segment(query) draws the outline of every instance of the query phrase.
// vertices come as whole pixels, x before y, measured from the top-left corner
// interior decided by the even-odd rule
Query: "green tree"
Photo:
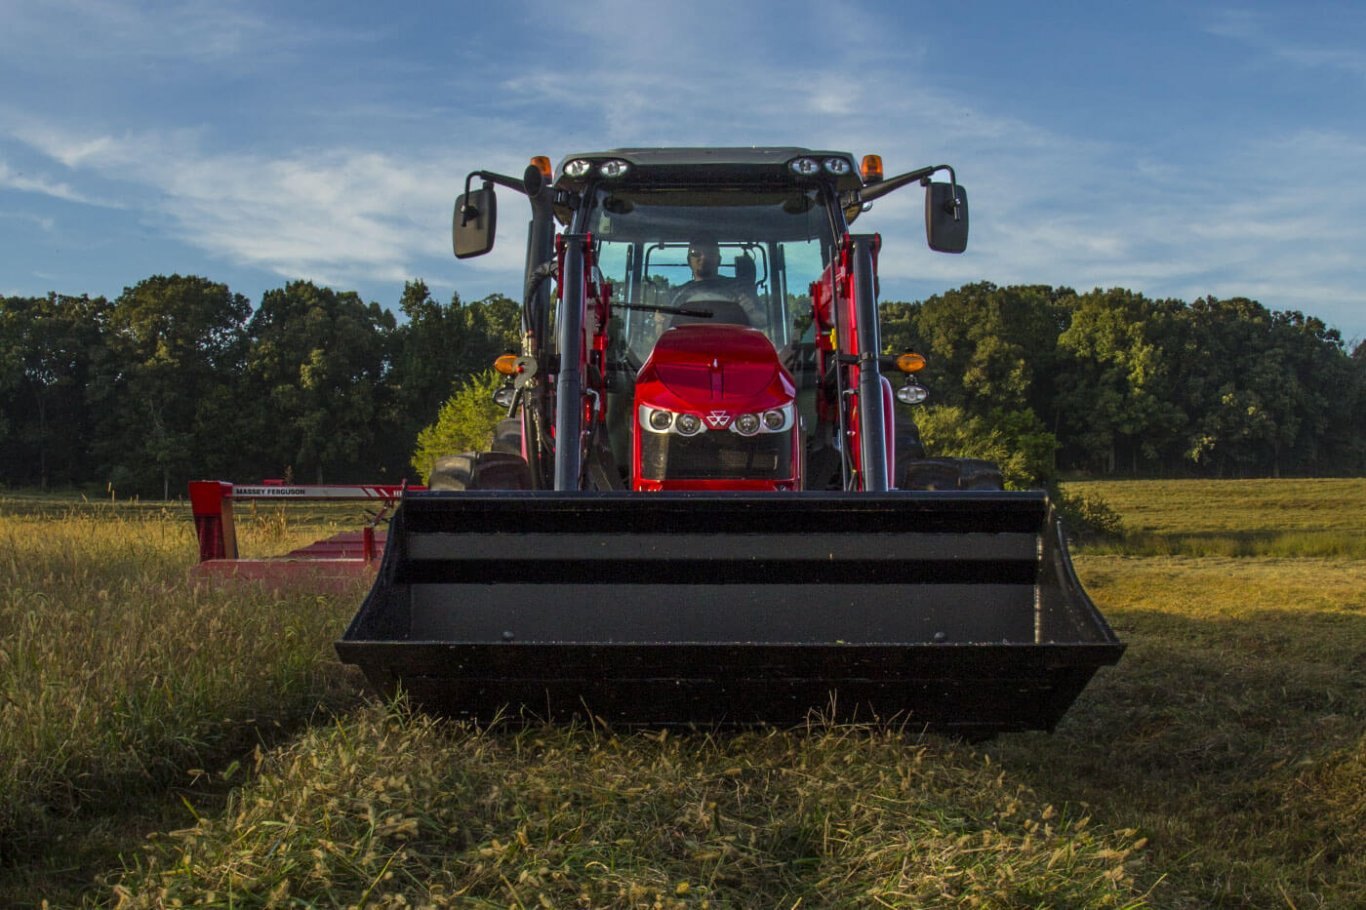
[[[267,291],[248,325],[251,344],[247,359],[247,374],[256,413],[254,437],[259,441],[259,459],[269,470],[315,480],[374,480],[384,435],[391,430],[392,398],[389,382],[392,337],[397,324],[392,314],[375,304],[363,302],[355,292],[340,292],[298,280],[281,289]]]
[[[920,336],[917,324],[922,304],[891,301],[879,305],[880,335],[885,353],[897,354],[907,351],[916,351],[924,354],[929,348]]]
[[[111,355],[89,392],[100,417],[99,451],[107,474],[117,488],[169,496],[173,489],[181,490],[194,473],[210,476],[231,468],[236,416],[242,404],[236,400],[246,347],[245,321],[251,309],[246,298],[204,277],[172,275],[151,277],[125,289],[110,309],[108,343]]]
[[[426,284],[419,280],[406,283],[399,309],[407,321],[396,329],[396,354],[393,377],[397,406],[408,424],[416,424],[408,432],[409,438],[431,418],[449,396],[456,381],[466,369],[463,354],[469,335],[468,326],[458,294],[453,294],[450,304],[444,306],[433,299]]]
[[[1350,406],[1342,434],[1343,442],[1339,449],[1339,468],[1358,474],[1366,473],[1366,340],[1356,343],[1349,360],[1351,377],[1350,394]]]
[[[998,287],[989,283],[977,283],[927,299],[916,314],[916,333],[928,361],[924,377],[936,403],[960,406],[969,414],[984,416],[999,408],[1008,411],[1030,409],[1046,415],[1052,402],[1052,379],[1055,369],[1057,338],[1066,326],[1067,312],[1062,301],[1075,295],[1071,290],[1036,286]]]
[[[42,298],[7,297],[0,304],[0,478],[14,484],[35,484],[45,488],[54,483],[75,483],[90,479],[94,426],[86,392],[108,356],[105,339],[109,305],[105,299],[51,294]]]
[[[1071,301],[1069,326],[1058,338],[1059,355],[1056,383],[1059,433],[1078,464],[1112,474],[1122,461],[1129,470],[1137,472],[1142,462],[1153,466],[1185,428],[1186,415],[1173,399],[1171,358],[1176,337],[1174,325],[1182,305],[1175,301],[1153,301],[1125,289],[1096,290]]]
[[[400,425],[393,438],[404,440],[403,461],[407,459],[418,431],[430,422],[458,385],[488,370],[498,355],[520,350],[520,309],[512,299],[497,294],[466,305],[456,292],[446,306],[434,301],[425,283],[414,281],[407,284],[399,307],[407,321],[397,328],[395,345],[396,355],[392,381]]]
[[[492,442],[496,424],[504,415],[504,410],[493,402],[493,395],[503,383],[501,375],[489,370],[466,379],[439,409],[435,422],[420,431],[411,460],[412,466],[426,484],[437,459],[446,455],[488,450]]]
[[[1198,299],[1185,312],[1191,339],[1187,357],[1182,357],[1183,375],[1174,376],[1174,384],[1184,392],[1192,423],[1185,452],[1190,461],[1218,474],[1279,473],[1285,469],[1312,470],[1323,460],[1322,445],[1326,439],[1338,450],[1350,449],[1350,441],[1335,428],[1351,425],[1352,370],[1337,332],[1296,312],[1272,312],[1252,299]]]

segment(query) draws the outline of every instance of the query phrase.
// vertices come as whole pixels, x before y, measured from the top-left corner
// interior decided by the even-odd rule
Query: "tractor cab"
[[[819,279],[834,254],[834,226],[819,187],[737,189],[733,186],[632,187],[603,184],[592,193],[583,218],[599,283],[610,296],[606,393],[607,433],[615,463],[630,467],[627,482],[635,490],[691,489],[800,490],[802,456],[817,423],[811,394],[799,408],[800,390],[814,388],[814,364],[800,356],[802,333],[811,334],[811,285]]]

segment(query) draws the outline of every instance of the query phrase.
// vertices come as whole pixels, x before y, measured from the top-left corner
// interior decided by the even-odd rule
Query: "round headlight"
[[[661,410],[652,410],[649,414],[648,420],[651,428],[658,432],[664,432],[668,430],[673,422],[673,415],[669,411]]]
[[[738,416],[735,420],[733,426],[738,433],[744,436],[751,436],[758,432],[760,428],[760,418],[757,414],[747,413]]]
[[[697,415],[685,413],[678,415],[675,423],[677,431],[681,434],[687,436],[691,436],[701,431],[702,427],[702,421]]]
[[[832,175],[841,176],[845,175],[851,172],[852,166],[848,160],[843,158],[833,157],[824,160],[823,164],[826,171]]]
[[[817,175],[820,170],[820,165],[814,158],[798,158],[789,163],[789,167],[795,174],[808,177]]]
[[[765,428],[770,431],[775,432],[781,430],[786,422],[786,414],[781,410],[767,410],[763,415],[763,423]]]
[[[599,172],[603,177],[611,179],[620,177],[626,173],[629,168],[627,162],[619,160],[609,160],[602,163],[599,167]]]
[[[564,167],[564,173],[571,178],[576,179],[580,179],[587,176],[592,168],[592,162],[585,159],[576,159],[568,162]]]

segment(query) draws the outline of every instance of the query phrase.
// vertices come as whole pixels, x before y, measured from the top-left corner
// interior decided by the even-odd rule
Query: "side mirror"
[[[926,184],[925,215],[927,237],[930,248],[936,251],[950,253],[961,253],[966,249],[968,236],[968,207],[965,189],[961,185],[937,182]]]
[[[492,184],[486,183],[481,189],[461,194],[456,201],[453,216],[452,234],[454,256],[460,259],[475,257],[489,252],[493,248],[496,225],[496,195]]]

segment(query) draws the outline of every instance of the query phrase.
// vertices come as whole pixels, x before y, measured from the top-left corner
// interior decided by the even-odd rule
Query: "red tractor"
[[[945,164],[882,179],[880,158],[798,148],[626,149],[571,155],[552,174],[548,159],[534,159],[521,180],[477,170],[456,203],[452,244],[459,259],[489,252],[496,228],[496,186],[526,195],[531,207],[523,316],[523,353],[499,360],[510,381],[498,396],[509,410],[492,452],[453,456],[437,466],[428,492],[407,493],[395,515],[376,585],[337,648],[383,691],[401,687],[420,703],[446,713],[487,719],[509,708],[552,719],[586,711],[620,724],[790,722],[817,710],[837,719],[893,719],[974,734],[1053,726],[1100,665],[1117,662],[1123,648],[1078,584],[1045,493],[1001,491],[999,471],[981,461],[923,458],[912,420],[895,403],[923,401],[919,355],[889,356],[879,340],[877,295],[880,237],[850,232],[849,225],[873,200],[912,183],[923,184],[930,248],[956,254],[967,246],[967,196]]]

